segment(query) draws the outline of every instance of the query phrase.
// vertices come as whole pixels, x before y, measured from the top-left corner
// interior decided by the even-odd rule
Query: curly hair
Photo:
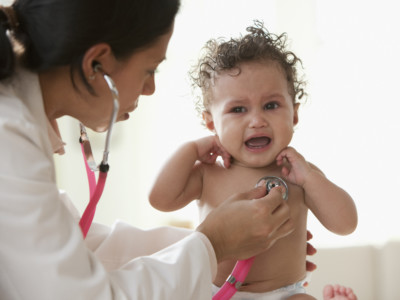
[[[232,76],[236,76],[240,74],[240,69],[239,64],[243,62],[256,61],[271,61],[277,63],[283,71],[288,82],[289,92],[293,99],[293,102],[296,103],[307,94],[304,92],[305,82],[298,76],[298,66],[302,67],[302,61],[292,52],[287,50],[287,37],[286,32],[278,36],[267,31],[261,21],[255,21],[254,25],[246,29],[249,33],[236,39],[231,39],[227,41],[223,39],[210,39],[202,49],[202,54],[199,59],[197,64],[193,67],[189,73],[192,81],[192,85],[195,90],[199,86],[203,95],[196,98],[196,109],[200,113],[208,108],[212,100],[211,87],[216,74],[225,71],[236,70]]]

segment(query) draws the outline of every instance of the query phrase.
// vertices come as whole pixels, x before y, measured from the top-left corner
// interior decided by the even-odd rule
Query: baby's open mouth
[[[255,149],[259,149],[267,146],[270,144],[271,140],[269,137],[264,136],[262,137],[257,137],[251,138],[245,142],[245,143],[248,148]]]

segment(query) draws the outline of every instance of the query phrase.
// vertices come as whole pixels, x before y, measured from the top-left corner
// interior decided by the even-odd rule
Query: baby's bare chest
[[[280,286],[295,282],[303,278],[305,271],[305,256],[307,208],[304,199],[304,192],[302,188],[296,185],[286,182],[288,189],[288,198],[287,203],[290,208],[290,216],[296,229],[292,234],[276,242],[272,248],[256,257],[257,261],[253,266],[246,279],[246,283],[257,284],[258,288],[260,285],[265,291],[274,289]],[[244,170],[209,168],[203,177],[203,191],[202,196],[199,202],[200,216],[203,220],[209,212],[234,194],[246,192],[253,188],[262,177],[269,176],[281,177],[279,168],[261,169],[254,169]],[[218,273],[214,284],[221,285],[230,273],[236,261],[224,261],[218,265]],[[247,288],[251,291],[250,284]],[[287,272],[291,275],[286,277]]]
[[[230,169],[216,168],[207,168],[204,173],[203,180],[203,187],[202,196],[199,202],[199,205],[201,216],[204,217],[209,213],[209,211],[218,206],[227,199],[238,193],[243,193],[249,191],[256,186],[261,177],[270,176],[280,177],[280,168],[264,169],[263,168],[255,169],[244,169],[234,168]],[[287,182],[289,196],[288,199],[288,204],[291,208],[292,216],[297,216],[301,211],[303,214],[306,209],[304,202],[304,194],[302,188],[293,184]]]

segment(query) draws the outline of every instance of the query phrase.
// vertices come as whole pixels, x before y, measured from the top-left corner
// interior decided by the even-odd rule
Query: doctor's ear
[[[95,79],[98,72],[101,68],[105,73],[111,73],[115,65],[116,60],[109,45],[105,43],[100,43],[102,44],[97,44],[88,49],[84,55],[82,61],[82,70],[85,77],[91,81]]]
[[[215,128],[213,120],[211,113],[207,111],[203,111],[202,114],[203,120],[207,128],[214,133],[215,133]]]

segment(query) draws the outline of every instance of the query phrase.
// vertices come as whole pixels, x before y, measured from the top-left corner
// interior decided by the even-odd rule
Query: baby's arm
[[[281,152],[277,158],[277,164],[282,166],[282,174],[284,178],[293,183],[303,187],[305,194],[305,200],[306,204],[313,213],[326,228],[334,233],[344,235],[349,234],[354,231],[357,225],[357,213],[355,205],[350,195],[344,190],[327,179],[323,173],[315,166],[307,162],[295,149],[288,147]],[[283,162],[285,157],[290,167],[285,167]]]
[[[152,206],[163,211],[172,211],[182,208],[195,199],[200,199],[202,190],[202,176],[201,163],[214,164],[218,156],[222,156],[226,164],[229,160],[229,156],[220,146],[218,139],[214,136],[210,136],[195,141],[189,142],[180,147],[168,161],[161,171],[150,193],[149,200]]]

